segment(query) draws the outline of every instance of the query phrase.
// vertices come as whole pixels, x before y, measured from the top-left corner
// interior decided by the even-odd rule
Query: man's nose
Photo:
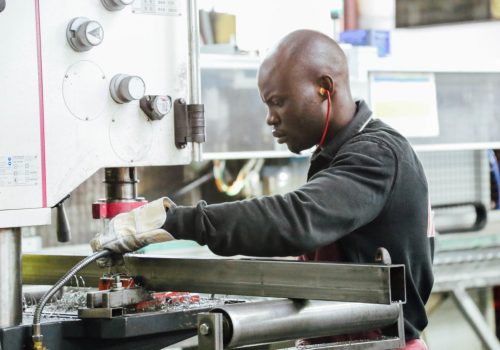
[[[278,119],[274,113],[270,110],[268,110],[266,117],[266,123],[271,126],[277,124]]]

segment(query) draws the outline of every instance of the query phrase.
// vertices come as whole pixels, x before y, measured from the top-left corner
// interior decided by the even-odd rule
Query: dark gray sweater
[[[228,203],[209,205],[202,201],[194,207],[177,207],[169,210],[164,228],[178,239],[189,239],[208,246],[214,253],[225,256],[238,254],[263,257],[299,255],[303,254],[315,260],[361,263],[372,263],[377,247],[384,247],[390,252],[393,264],[405,264],[406,270],[407,302],[404,307],[406,341],[417,338],[428,323],[424,306],[430,294],[433,282],[431,241],[428,237],[431,232],[427,182],[420,162],[406,139],[381,121],[371,118],[371,111],[363,101],[359,101],[356,115],[350,123],[334,136],[333,140],[313,155],[306,185],[284,195],[275,195]]]

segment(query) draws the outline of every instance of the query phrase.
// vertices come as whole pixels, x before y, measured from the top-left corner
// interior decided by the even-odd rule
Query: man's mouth
[[[277,142],[281,144],[285,142],[286,140],[286,135],[283,133],[275,129],[273,129],[272,132],[273,137],[277,138]]]

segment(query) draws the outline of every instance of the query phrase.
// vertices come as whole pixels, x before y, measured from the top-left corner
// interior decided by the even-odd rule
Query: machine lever
[[[57,208],[57,236],[58,242],[65,243],[70,241],[71,237],[71,231],[69,221],[67,217],[64,205],[64,201],[70,197],[70,195],[68,195],[60,201],[55,207]]]

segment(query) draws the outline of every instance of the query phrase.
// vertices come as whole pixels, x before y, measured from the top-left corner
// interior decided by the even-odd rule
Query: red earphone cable
[[[329,126],[330,116],[331,106],[330,93],[329,91],[325,89],[327,96],[327,112],[325,125],[321,139],[319,144],[318,147],[320,147],[322,146],[326,136]]]

